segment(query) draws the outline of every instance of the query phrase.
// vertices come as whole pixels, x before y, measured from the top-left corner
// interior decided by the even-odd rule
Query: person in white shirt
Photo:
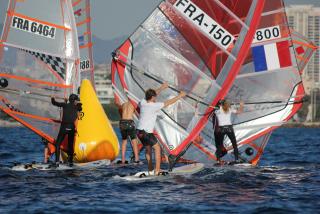
[[[163,173],[160,168],[161,160],[161,148],[159,144],[157,139],[153,133],[158,114],[160,113],[161,109],[173,104],[186,95],[183,91],[179,93],[179,95],[175,97],[164,102],[156,102],[157,95],[162,91],[168,88],[168,83],[163,83],[160,88],[156,90],[152,89],[147,90],[145,94],[145,98],[140,103],[140,115],[139,122],[137,128],[137,135],[141,142],[146,148],[146,157],[148,164],[148,170],[151,171],[153,170],[152,157],[152,147],[155,152],[155,159],[156,163],[154,171],[155,175],[160,175]]]
[[[239,110],[238,110],[231,108],[230,103],[226,100],[221,100],[220,103],[220,108],[217,108],[219,109],[215,111],[216,120],[217,124],[215,128],[215,141],[217,150],[216,151],[216,155],[219,162],[220,162],[220,158],[227,154],[227,150],[224,148],[223,143],[226,134],[229,138],[232,144],[234,151],[235,161],[238,162],[239,160],[239,154],[237,145],[237,141],[235,136],[231,119],[232,114],[239,114],[243,112],[243,102],[240,102],[240,106]]]

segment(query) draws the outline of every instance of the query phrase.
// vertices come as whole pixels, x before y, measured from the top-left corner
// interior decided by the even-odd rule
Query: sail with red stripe
[[[149,88],[158,88],[162,82],[168,82],[171,87],[158,97],[160,102],[176,95],[181,90],[187,91],[188,97],[163,110],[157,121],[155,132],[165,151],[170,155],[177,156],[183,152],[204,129],[208,123],[208,114],[221,98],[225,96],[231,87],[233,82],[248,54],[263,11],[265,1],[247,0],[236,1],[186,0],[169,0],[162,2],[125,42],[117,49],[115,58],[112,65],[113,76],[118,78],[117,82],[113,78],[113,83],[116,88],[115,94],[127,96],[132,103],[137,105],[144,96],[144,92]]]
[[[244,112],[234,117],[233,122],[241,159],[252,164],[257,164],[267,144],[271,134],[274,130],[291,119],[303,105],[305,95],[301,75],[302,71],[315,50],[315,48],[312,43],[296,33],[292,33],[288,25],[283,0],[275,0],[273,1],[267,1],[254,39],[251,46],[251,50],[247,54],[246,60],[227,94],[225,98],[236,104],[243,100],[244,104]],[[211,135],[213,129],[212,123],[207,125],[206,129],[201,133],[200,140],[191,145],[184,157],[184,158],[207,163],[211,163],[216,160],[215,152],[214,139]],[[222,160],[229,161],[234,160],[233,149],[231,142],[226,138],[223,143],[229,152]]]
[[[80,65],[81,79],[89,79],[94,86],[94,72],[93,51],[92,49],[93,45],[92,41],[91,20],[91,13],[90,0],[72,0],[73,9],[77,27],[78,39],[80,54]]]
[[[76,93],[79,85],[79,71],[78,67],[79,63],[79,49],[75,23],[71,1],[59,0],[43,0],[39,1],[35,0],[22,1],[14,0],[7,0],[8,6],[7,13],[1,15],[6,16],[3,29],[1,29],[0,62],[0,109],[36,133],[50,142],[53,143],[59,129],[61,112],[58,108],[54,107],[51,103],[50,97],[54,96],[58,98],[62,101],[72,93]]]

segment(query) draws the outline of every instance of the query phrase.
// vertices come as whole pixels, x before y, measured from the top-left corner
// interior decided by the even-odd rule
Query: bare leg
[[[163,154],[165,158],[165,163],[169,163],[169,159],[167,155],[165,154]]]
[[[161,157],[161,148],[159,144],[160,143],[158,143],[153,146],[153,147],[155,151],[155,162],[156,160],[155,174],[158,175],[159,171],[160,173]]]
[[[47,146],[46,146],[44,150],[44,163],[48,163],[49,155],[49,150]]]
[[[125,164],[125,157],[127,144],[127,140],[122,140],[122,164]]]
[[[160,146],[161,152],[161,163],[169,163],[169,158],[168,157],[165,153],[161,147]],[[163,159],[164,157],[164,161]]]
[[[152,150],[151,146],[146,146],[146,159],[148,163],[148,170],[151,171],[153,170],[152,157]]]
[[[138,144],[137,139],[133,139],[132,141],[131,139],[131,142],[134,154],[135,160],[136,162],[139,161],[139,157]]]

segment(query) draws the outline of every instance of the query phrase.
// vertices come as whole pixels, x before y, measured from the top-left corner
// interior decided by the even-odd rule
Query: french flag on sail
[[[281,41],[283,42],[279,42],[271,44],[253,47],[252,52],[255,69],[256,72],[275,70],[281,68],[292,66],[292,62],[291,57],[289,43],[288,41]]]

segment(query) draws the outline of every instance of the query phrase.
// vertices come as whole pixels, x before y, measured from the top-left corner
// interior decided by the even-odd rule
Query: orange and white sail
[[[94,67],[93,56],[92,45],[93,47],[92,38],[91,24],[90,5],[90,0],[73,0],[72,3],[77,28],[79,45],[80,55],[80,65],[81,79],[89,79],[94,86]]]
[[[71,1],[65,0],[30,0],[26,1],[18,0],[7,0],[8,4],[7,14],[0,14],[6,16],[2,31],[0,47],[0,109],[36,133],[50,142],[53,143],[59,129],[61,113],[59,109],[55,107],[51,104],[50,97],[54,96],[62,100],[68,97],[72,93],[76,93],[80,84],[79,65],[79,50],[77,30]]]

